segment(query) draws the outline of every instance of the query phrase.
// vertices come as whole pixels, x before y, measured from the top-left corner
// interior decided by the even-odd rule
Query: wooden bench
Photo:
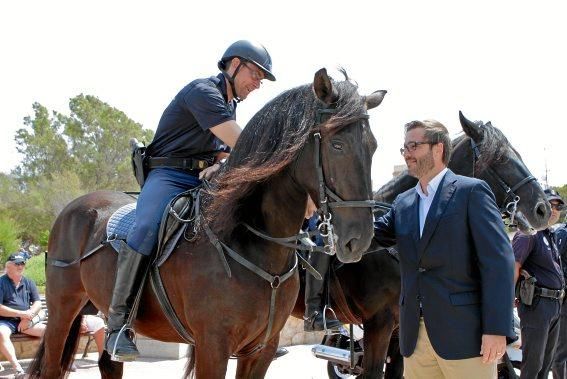
[[[10,335],[10,340],[14,343],[39,342],[40,338],[22,333],[17,332]],[[82,359],[86,358],[89,351],[91,345],[94,340],[94,334],[91,332],[87,332],[85,333],[81,333],[81,336],[87,336],[88,338],[87,342],[83,351]],[[41,304],[41,309],[46,313],[46,318],[40,322],[47,323],[48,319],[48,315],[45,296],[40,296]]]

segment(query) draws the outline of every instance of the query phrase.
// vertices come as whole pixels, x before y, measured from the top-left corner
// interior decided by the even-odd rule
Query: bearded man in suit
[[[402,288],[400,298],[400,348],[404,359],[404,378],[494,378],[496,374],[496,362],[505,352],[506,336],[513,337],[513,290],[514,255],[492,192],[487,184],[481,180],[457,175],[447,168],[451,153],[451,141],[447,129],[436,120],[411,121],[405,125],[405,142],[401,152],[407,164],[409,173],[420,180],[415,187],[399,195],[393,203],[392,210],[375,222],[375,237],[381,245],[387,247],[396,244],[400,257]]]

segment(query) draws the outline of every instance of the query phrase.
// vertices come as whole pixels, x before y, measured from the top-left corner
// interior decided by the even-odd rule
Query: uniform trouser
[[[519,305],[518,312],[520,319],[522,347],[521,379],[547,379],[554,358],[559,332],[560,304],[559,300],[542,297],[536,297],[533,304],[529,306],[522,304]]]
[[[309,317],[316,311],[322,311],[324,301],[323,294],[332,257],[324,253],[318,252],[313,252],[309,254],[309,262],[321,275],[323,279],[322,280],[318,280],[308,272],[306,272],[306,280],[305,297],[306,309],[305,316]]]
[[[134,250],[143,255],[150,255],[157,243],[160,224],[164,211],[168,203],[177,195],[182,192],[186,191],[199,185],[202,182],[196,177],[180,170],[169,168],[159,168],[151,170],[137,201],[136,216],[135,223],[133,227],[129,232],[126,240],[127,244]]]
[[[567,379],[567,303],[563,303],[560,314],[560,321],[559,334],[554,360],[552,367],[553,375],[554,379]]]

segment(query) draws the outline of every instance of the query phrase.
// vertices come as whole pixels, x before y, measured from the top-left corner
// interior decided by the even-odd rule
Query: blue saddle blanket
[[[108,221],[106,229],[107,235],[107,240],[117,252],[119,249],[119,240],[126,240],[129,230],[134,226],[136,211],[136,203],[135,202],[123,206],[113,213]]]

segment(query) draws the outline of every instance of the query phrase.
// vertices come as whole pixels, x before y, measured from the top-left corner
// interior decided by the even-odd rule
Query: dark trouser
[[[322,275],[322,280],[318,280],[307,271],[306,276],[305,301],[306,305],[305,316],[310,317],[315,311],[322,312],[324,302],[323,296],[331,260],[332,256],[319,252],[314,252],[309,254],[309,263]]]
[[[522,344],[522,350],[521,379],[547,379],[553,360],[559,334],[560,300],[541,297],[535,297],[533,305],[527,306],[521,303],[518,309],[520,320]]]
[[[160,224],[165,208],[175,196],[185,191],[198,186],[201,182],[197,177],[177,169],[167,168],[158,168],[150,171],[143,188],[137,200],[136,217],[134,226],[129,232],[127,238],[127,242],[129,246],[140,254],[147,256],[151,254],[157,243]]]
[[[553,376],[554,379],[567,379],[567,303],[563,303],[561,310],[560,319],[559,336],[553,364],[552,366]]]

